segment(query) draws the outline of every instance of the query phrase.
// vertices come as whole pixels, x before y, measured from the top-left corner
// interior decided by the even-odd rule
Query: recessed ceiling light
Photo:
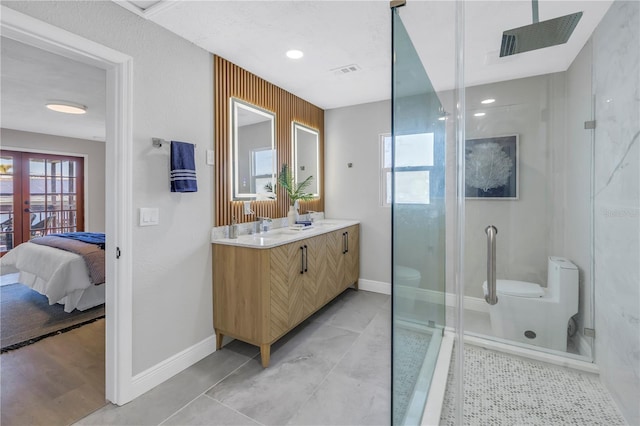
[[[299,59],[303,57],[304,55],[304,53],[302,51],[293,49],[286,52],[286,56],[292,59]]]
[[[479,117],[485,116],[487,114],[483,112],[477,112],[479,113],[475,113],[474,116]]]
[[[490,104],[495,102],[495,99],[491,98],[483,100],[480,102],[483,104]]]
[[[51,101],[46,104],[46,107],[49,109],[58,112],[70,114],[86,114],[87,107],[83,105],[72,102],[66,101]]]

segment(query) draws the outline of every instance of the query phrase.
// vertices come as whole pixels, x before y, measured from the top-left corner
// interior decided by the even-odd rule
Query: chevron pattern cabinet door
[[[328,299],[335,297],[343,288],[342,284],[344,279],[345,257],[343,253],[344,249],[343,234],[345,230],[339,230],[326,234],[326,244],[327,250],[326,257],[327,259],[326,284],[328,295]]]
[[[345,256],[345,279],[344,288],[357,282],[359,277],[359,226],[352,226],[347,229],[348,235],[348,252]]]
[[[328,300],[330,292],[327,284],[327,268],[326,255],[327,251],[325,234],[303,241],[307,248],[307,271],[305,272],[304,293],[305,313],[308,315],[314,312],[323,305]]]
[[[271,318],[270,322],[271,338],[275,338],[279,336],[303,319],[305,315],[304,298],[304,274],[301,274],[302,251],[300,241],[271,249],[271,255],[270,262],[271,266],[270,279]]]

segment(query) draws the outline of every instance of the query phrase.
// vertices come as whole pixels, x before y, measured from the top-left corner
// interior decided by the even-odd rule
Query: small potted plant
[[[290,202],[290,207],[288,215],[289,225],[294,225],[298,218],[298,213],[297,209],[299,200],[306,201],[315,198],[312,194],[304,192],[305,190],[311,183],[313,176],[307,177],[303,182],[297,183],[287,164],[283,164],[278,177],[278,184],[285,190]]]

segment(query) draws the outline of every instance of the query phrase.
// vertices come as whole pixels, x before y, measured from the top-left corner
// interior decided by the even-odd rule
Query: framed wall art
[[[465,147],[465,196],[469,199],[484,199],[517,200],[519,196],[519,139],[518,134],[466,140]]]

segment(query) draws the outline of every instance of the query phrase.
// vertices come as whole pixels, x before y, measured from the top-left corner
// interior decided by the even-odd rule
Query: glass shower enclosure
[[[393,259],[392,305],[392,425],[418,425],[423,413],[444,330],[445,318],[445,134],[444,111],[402,21],[399,8],[393,8],[392,13],[393,62],[392,69],[392,136],[383,140],[384,145],[381,151],[386,164],[391,166],[385,180],[391,187]]]

